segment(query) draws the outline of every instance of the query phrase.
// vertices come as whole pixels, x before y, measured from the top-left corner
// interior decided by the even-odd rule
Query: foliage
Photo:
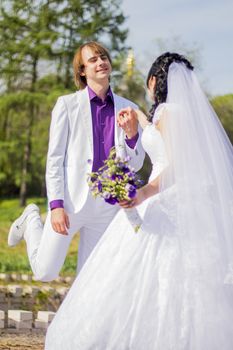
[[[136,61],[134,54],[132,50],[128,50],[127,52],[122,52],[117,58],[114,62],[115,66],[115,74],[113,74],[113,84],[115,92],[124,97],[135,102],[144,112],[147,108],[146,103],[146,92],[144,86],[145,85],[143,76],[141,71],[137,68]]]
[[[233,94],[230,94],[222,96],[218,96],[212,99],[211,103],[217,114],[220,119],[221,122],[232,144],[233,144]]]

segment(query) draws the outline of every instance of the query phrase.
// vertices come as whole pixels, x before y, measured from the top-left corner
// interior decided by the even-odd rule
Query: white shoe
[[[26,226],[26,220],[29,214],[33,212],[33,211],[37,211],[39,215],[39,209],[37,205],[33,204],[29,204],[24,210],[22,214],[14,221],[10,228],[10,230],[8,236],[8,245],[10,246],[14,246],[16,245],[23,239]]]

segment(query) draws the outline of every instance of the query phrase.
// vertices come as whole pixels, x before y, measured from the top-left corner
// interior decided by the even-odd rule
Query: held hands
[[[67,229],[70,227],[69,218],[64,209],[62,208],[56,208],[51,211],[51,223],[54,230],[55,231],[60,234],[67,235],[68,235],[68,233]]]
[[[143,188],[139,188],[141,189],[137,190],[137,193],[135,197],[129,200],[124,200],[119,202],[119,205],[123,208],[133,208],[137,206],[143,202],[146,199]]]
[[[122,109],[118,112],[117,118],[117,122],[119,127],[120,127],[124,130],[127,137],[129,139],[133,138],[137,133],[138,131],[138,123],[137,114],[135,110],[130,107]]]

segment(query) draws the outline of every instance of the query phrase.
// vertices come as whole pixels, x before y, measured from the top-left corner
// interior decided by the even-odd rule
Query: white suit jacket
[[[74,213],[80,211],[86,200],[89,188],[87,181],[87,174],[91,172],[92,166],[88,160],[93,160],[93,138],[91,109],[88,91],[86,88],[75,93],[59,97],[52,112],[48,153],[47,157],[46,178],[47,194],[49,202],[53,200],[60,199],[64,200],[64,208],[69,213]],[[122,108],[130,106],[136,108],[137,106],[128,100],[113,93],[115,110],[115,144],[118,155],[123,156],[129,155],[131,158],[130,164],[137,172],[142,166],[145,154],[140,141],[141,128],[139,131],[139,138],[134,149],[130,149],[125,142],[125,135],[123,130],[117,126],[116,120],[117,112]]]

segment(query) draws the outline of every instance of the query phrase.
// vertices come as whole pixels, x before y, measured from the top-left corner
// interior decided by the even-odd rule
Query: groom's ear
[[[81,76],[85,76],[85,65],[82,63],[79,68],[79,75]]]

